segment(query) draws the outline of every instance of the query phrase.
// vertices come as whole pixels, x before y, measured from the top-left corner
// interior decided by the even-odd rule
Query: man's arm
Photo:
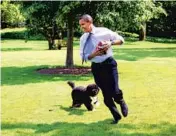
[[[114,45],[122,45],[124,41],[123,41],[120,39],[116,40],[114,40],[109,44]]]
[[[111,45],[122,45],[124,42],[124,38],[117,33],[110,30],[111,41]]]
[[[105,53],[108,49],[109,48],[111,47],[109,46],[116,45],[122,45],[124,42],[124,38],[116,33],[110,30],[111,41],[106,41],[107,46],[104,48],[103,49],[94,51],[92,54],[88,55],[88,60],[90,60],[95,57],[98,56],[104,55],[104,51]]]

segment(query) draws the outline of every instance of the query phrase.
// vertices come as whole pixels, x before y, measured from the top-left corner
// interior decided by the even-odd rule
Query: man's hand
[[[108,48],[111,47],[112,43],[111,41],[107,41],[106,40],[105,45],[107,45]]]
[[[90,60],[95,57],[98,56],[104,55],[104,52],[108,50],[108,48],[106,48],[99,50],[95,50],[93,53],[88,56],[89,61]]]
[[[101,42],[103,43],[102,48],[101,47],[96,49],[93,53],[88,56],[88,58],[89,60],[97,56],[99,56],[104,55],[111,46],[111,44],[112,46],[111,41],[105,41]],[[97,44],[97,46],[98,46],[98,45]]]
[[[103,49],[109,47],[107,48],[111,47],[112,43],[111,41],[102,41],[98,43],[97,48],[98,49]]]

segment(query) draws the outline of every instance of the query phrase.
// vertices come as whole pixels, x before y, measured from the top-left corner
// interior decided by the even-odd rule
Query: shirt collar
[[[95,34],[95,30],[96,28],[92,23],[92,27],[91,25],[92,29],[93,30],[89,33],[94,34]]]

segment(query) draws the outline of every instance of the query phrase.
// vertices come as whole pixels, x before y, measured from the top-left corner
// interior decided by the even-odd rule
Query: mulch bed
[[[91,72],[91,68],[89,67],[75,67],[71,68],[61,67],[57,67],[55,68],[42,68],[37,70],[38,73],[43,74],[50,74],[48,75],[57,74],[72,74],[77,75],[90,74]]]

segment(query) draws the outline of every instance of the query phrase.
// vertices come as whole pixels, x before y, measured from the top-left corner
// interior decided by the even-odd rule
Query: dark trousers
[[[108,107],[112,114],[115,120],[117,120],[121,118],[121,116],[117,109],[115,104],[114,101],[119,104],[123,99],[123,94],[121,90],[119,89],[118,80],[118,75],[117,64],[115,60],[111,57],[110,57],[103,62],[101,63],[92,63],[91,67],[95,82],[100,88],[102,91],[104,98],[104,102],[107,107]]]

